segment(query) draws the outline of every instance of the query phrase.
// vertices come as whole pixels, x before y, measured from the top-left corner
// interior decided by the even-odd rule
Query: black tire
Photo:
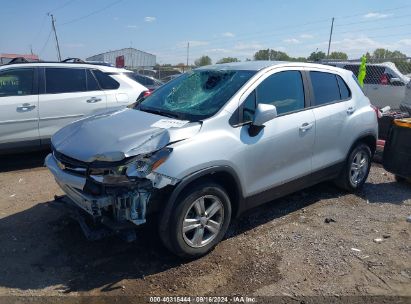
[[[165,246],[173,253],[184,258],[197,258],[202,256],[211,251],[224,237],[230,223],[231,215],[231,202],[224,188],[211,181],[205,181],[191,186],[179,196],[169,218],[167,229],[160,231],[160,236]],[[219,206],[222,206],[223,212],[215,215],[221,219],[221,224],[219,232],[214,234],[211,240],[206,244],[196,247],[190,246],[187,236],[183,231],[183,222],[191,211],[195,208],[193,204],[200,198],[204,198],[206,208],[209,200],[212,203],[216,202],[210,199],[218,198]],[[204,234],[210,233],[204,225]],[[196,228],[193,233],[198,232]]]
[[[360,143],[352,149],[345,163],[341,173],[339,177],[334,181],[338,186],[343,189],[350,192],[356,192],[360,190],[363,186],[368,176],[370,170],[371,164],[371,152],[370,147],[363,143]],[[355,170],[352,170],[353,160],[359,155],[364,156],[366,163],[364,171],[359,174],[360,178],[359,177],[357,182],[352,181],[355,180],[354,176],[352,175]]]

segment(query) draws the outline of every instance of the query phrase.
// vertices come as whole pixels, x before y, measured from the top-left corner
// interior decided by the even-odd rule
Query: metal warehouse
[[[92,56],[85,59],[88,61],[97,61],[110,63],[115,66],[116,64],[116,59],[120,56],[124,56],[124,66],[128,68],[149,67],[154,67],[156,64],[156,56],[152,54],[132,48],[123,48],[125,49],[116,50],[103,53]]]

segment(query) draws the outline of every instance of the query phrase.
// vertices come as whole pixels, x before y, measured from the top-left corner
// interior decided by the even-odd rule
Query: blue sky
[[[63,58],[70,57],[84,58],[102,52],[131,46],[157,55],[157,62],[162,64],[186,62],[186,45],[190,40],[190,63],[202,55],[208,55],[215,61],[223,57],[232,56],[244,60],[252,57],[257,50],[264,48],[271,48],[286,52],[292,56],[307,56],[317,49],[326,52],[330,27],[331,18],[336,17],[331,51],[344,51],[352,58],[356,58],[367,51],[380,47],[399,50],[411,56],[411,2],[407,0],[397,0],[383,1],[377,0],[349,1],[319,0],[315,1],[291,0],[284,1],[256,0],[209,0],[205,1],[185,0],[153,0],[149,1],[129,0],[13,0],[0,0],[2,2],[0,14],[0,53],[29,53],[31,44],[34,53],[39,54],[42,59],[56,60],[56,52],[54,38],[51,34],[50,18],[45,14],[50,11],[54,14]]]

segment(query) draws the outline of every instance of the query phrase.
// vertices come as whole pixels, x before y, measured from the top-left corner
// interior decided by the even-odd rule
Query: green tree
[[[377,48],[373,53],[372,58],[375,59],[406,59],[407,55],[406,55],[401,52],[397,50],[393,51],[387,50],[389,49]]]
[[[290,60],[290,57],[284,52],[274,50],[270,49],[265,49],[257,51],[254,55],[254,60],[274,60],[285,61]]]
[[[204,55],[199,58],[195,60],[194,64],[197,66],[201,66],[210,65],[212,64],[212,61],[210,57],[205,55]]]
[[[316,52],[312,52],[308,58],[307,57],[308,61],[319,61],[326,58],[326,54],[324,52],[320,51]]]
[[[233,57],[225,57],[223,58],[218,61],[217,60],[217,64],[227,63],[234,62],[239,62],[241,61],[237,58]]]
[[[331,59],[346,60],[348,59],[348,55],[346,53],[342,52],[332,52],[327,58],[327,59]]]

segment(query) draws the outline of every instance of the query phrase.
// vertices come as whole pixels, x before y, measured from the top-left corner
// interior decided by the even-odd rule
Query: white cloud
[[[228,49],[220,48],[215,48],[211,49],[205,50],[205,53],[231,53],[232,51]]]
[[[373,18],[374,19],[379,19],[386,18],[391,15],[387,14],[377,13],[371,12],[366,14],[362,17],[369,19]]]
[[[301,41],[295,38],[289,38],[284,40],[283,41],[283,42],[291,44],[299,44],[300,42]]]
[[[235,34],[231,32],[225,32],[221,34],[223,37],[235,37]]]
[[[399,43],[399,44],[407,46],[411,46],[411,39],[403,39],[397,42]]]
[[[150,16],[152,17],[148,16],[144,18],[144,21],[147,22],[152,22],[156,21],[156,17],[154,17]]]
[[[127,25],[126,28],[132,29],[136,29],[137,27],[137,25]]]
[[[310,39],[314,38],[314,35],[308,34],[301,34],[299,37],[302,39]]]
[[[248,50],[252,51],[254,50],[263,48],[263,44],[262,46],[261,44],[256,42],[252,42],[248,43],[240,42],[241,43],[237,43],[234,47],[235,50],[241,50],[243,51]]]

